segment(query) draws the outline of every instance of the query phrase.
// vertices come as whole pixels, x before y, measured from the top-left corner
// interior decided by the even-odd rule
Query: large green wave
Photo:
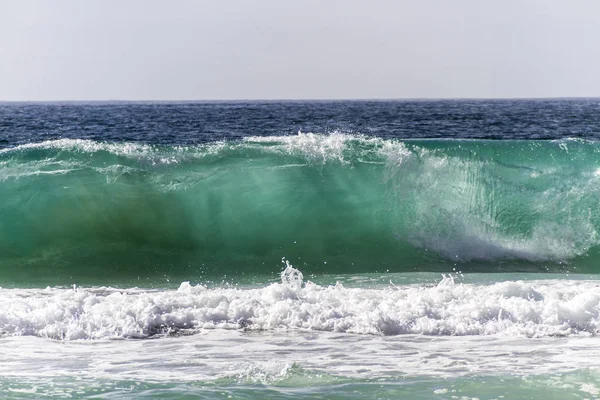
[[[0,150],[0,279],[4,284],[30,282],[66,283],[171,276],[191,278],[262,274],[278,270],[282,256],[307,273],[472,270],[561,270],[593,272],[598,261],[600,184],[599,143],[580,140],[546,141],[389,140],[344,134],[301,134],[287,137],[255,138],[190,147],[173,147],[63,139]]]

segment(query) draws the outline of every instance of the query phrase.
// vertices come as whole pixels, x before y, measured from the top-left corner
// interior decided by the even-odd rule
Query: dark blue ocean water
[[[321,133],[337,131],[355,134],[373,135],[385,138],[462,138],[485,139],[555,139],[571,137],[600,138],[600,99],[561,99],[557,100],[502,100],[378,101],[327,101],[178,103],[0,103],[0,146],[12,146],[29,142],[62,138],[74,138],[113,141],[131,141],[158,144],[183,145],[250,136],[274,136],[295,134],[299,131]]]

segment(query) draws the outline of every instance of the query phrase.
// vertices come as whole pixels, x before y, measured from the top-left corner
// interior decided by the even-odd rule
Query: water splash
[[[291,263],[283,257],[282,262],[285,266],[284,270],[281,273],[281,280],[282,284],[287,286],[295,290],[300,290],[302,286],[303,280],[303,275],[301,271],[293,267]]]

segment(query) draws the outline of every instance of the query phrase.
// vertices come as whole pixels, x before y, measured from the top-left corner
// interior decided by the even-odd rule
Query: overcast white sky
[[[371,0],[367,1],[297,0],[0,0],[0,100],[181,100],[224,99],[450,98],[463,97],[600,97],[600,0]]]

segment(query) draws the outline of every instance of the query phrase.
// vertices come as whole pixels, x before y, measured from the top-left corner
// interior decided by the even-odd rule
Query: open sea
[[[600,99],[506,100],[128,103],[0,103],[0,399],[141,399],[599,399],[600,390]]]

